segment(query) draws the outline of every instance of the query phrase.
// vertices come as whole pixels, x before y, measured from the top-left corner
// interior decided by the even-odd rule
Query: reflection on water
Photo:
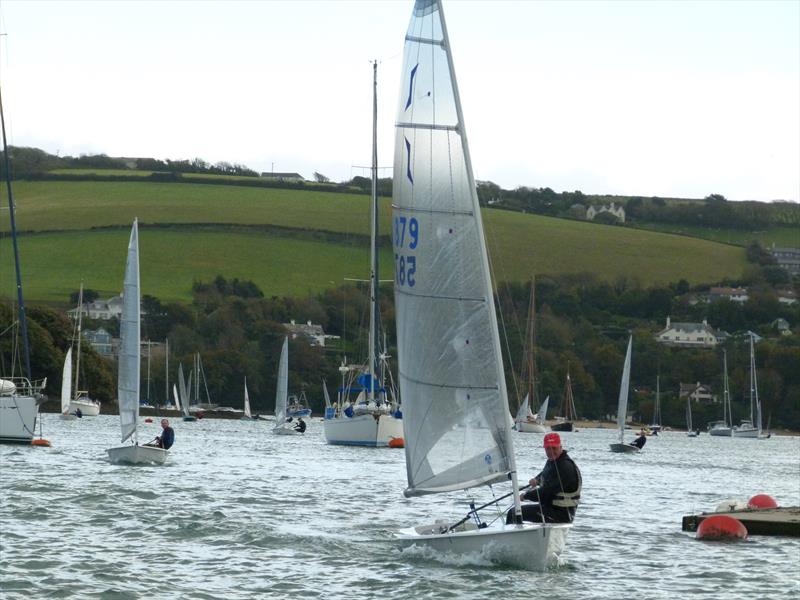
[[[461,518],[467,505],[463,494],[404,499],[405,469],[403,450],[326,446],[320,421],[313,419],[305,436],[273,436],[270,422],[223,420],[174,423],[177,441],[166,465],[159,467],[110,465],[104,449],[118,444],[118,419],[107,416],[65,422],[45,414],[45,436],[54,443],[51,449],[0,445],[0,596],[7,598],[49,597],[186,598],[320,597],[325,598],[451,598],[544,597],[552,599],[644,597],[771,598],[800,596],[800,539],[757,537],[735,544],[701,542],[679,529],[682,515],[713,508],[724,498],[770,493],[783,505],[800,505],[800,438],[734,439],[667,433],[650,439],[641,455],[611,454],[607,446],[617,434],[609,429],[560,434],[584,474],[583,503],[570,536],[565,564],[541,575],[491,565],[482,557],[439,557],[417,552],[400,553],[389,541],[393,530],[437,518]],[[534,475],[544,463],[540,434],[514,435],[521,479]],[[158,432],[157,423],[142,426],[142,439],[152,439]],[[486,501],[492,494],[481,490],[475,500]]]

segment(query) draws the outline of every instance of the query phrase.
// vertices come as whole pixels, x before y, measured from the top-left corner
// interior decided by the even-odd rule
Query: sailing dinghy
[[[249,397],[246,380],[245,376],[244,383],[244,413],[240,420],[253,420],[250,404]]]
[[[483,229],[444,17],[439,0],[417,0],[406,37],[400,99],[396,125],[393,203],[393,242],[395,257],[395,299],[408,487],[404,493],[408,497],[462,490],[510,481],[515,514],[521,518],[521,507],[502,358]],[[522,523],[506,525],[502,517],[489,524],[477,524],[468,518],[457,524],[441,520],[399,531],[396,539],[402,548],[415,547],[438,554],[478,554],[495,562],[538,571],[559,560],[571,524]]]
[[[61,412],[60,419],[65,420],[77,420],[77,414],[68,412],[70,408],[72,381],[72,348],[70,347],[67,352],[65,358],[62,374],[61,401]]]
[[[288,382],[288,337],[285,336],[279,361],[278,379],[276,389],[275,412],[275,424],[272,430],[273,433],[279,435],[300,435],[300,432],[295,429],[292,422],[287,422]]]
[[[138,445],[137,424],[139,413],[140,385],[140,330],[141,324],[138,232],[138,221],[134,220],[130,236],[124,280],[123,303],[120,325],[120,340],[118,382],[118,397],[121,431],[121,444],[131,439],[131,444],[107,449],[109,460],[113,463],[138,464],[164,464],[168,455],[168,450],[148,445]]]
[[[621,379],[618,405],[617,418],[619,442],[610,444],[610,448],[612,452],[623,453],[637,453],[641,450],[634,445],[623,443],[628,401],[631,364],[632,336],[630,336],[627,348],[623,371]]]

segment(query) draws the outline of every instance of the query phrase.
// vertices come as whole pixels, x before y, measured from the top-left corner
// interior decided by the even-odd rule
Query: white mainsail
[[[280,357],[277,383],[276,388],[275,413],[275,429],[285,426],[286,422],[286,417],[288,393],[288,337],[285,336]]]
[[[401,95],[397,112],[393,200],[393,235],[400,385],[404,406],[403,414],[408,486],[406,496],[457,490],[507,479],[510,472],[516,487],[515,463],[509,421],[507,395],[485,241],[447,33],[438,0],[417,0],[405,39]]]
[[[621,379],[617,415],[617,423],[619,431],[619,444],[623,443],[625,422],[626,418],[629,390],[630,373],[631,365],[632,336],[630,336],[627,348],[623,371]]]
[[[549,396],[547,396],[545,400],[540,407],[538,412],[536,416],[538,422],[544,424],[549,406]]]
[[[72,348],[70,347],[67,351],[63,367],[62,375],[61,398],[61,410],[62,414],[68,413],[71,399],[72,387]]]
[[[530,396],[526,395],[524,401],[520,406],[517,413],[516,418],[516,422],[522,422],[527,421],[528,417],[532,417],[533,415],[529,407],[529,397]]]
[[[120,325],[120,340],[118,387],[118,396],[122,442],[135,434],[139,410],[140,378],[140,289],[138,243],[138,221],[134,220],[129,241],[123,292],[123,304]]]
[[[182,363],[179,364],[178,381],[180,394],[180,402],[181,408],[185,417],[189,417],[190,413],[189,409],[190,403],[190,394],[187,390],[186,385],[186,381],[182,367]]]
[[[248,418],[252,418],[250,404],[248,391],[246,382],[246,378],[245,376],[244,385],[244,416]]]
[[[176,409],[176,410],[180,411],[181,410],[181,406],[177,385],[173,383],[173,396]]]

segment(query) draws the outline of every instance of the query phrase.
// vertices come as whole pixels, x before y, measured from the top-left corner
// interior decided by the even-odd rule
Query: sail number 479
[[[416,257],[412,252],[417,248],[419,240],[419,226],[416,218],[408,218],[404,216],[396,216],[393,222],[395,255],[395,280],[398,285],[411,287],[415,286],[416,262]],[[403,248],[407,252],[402,252]]]

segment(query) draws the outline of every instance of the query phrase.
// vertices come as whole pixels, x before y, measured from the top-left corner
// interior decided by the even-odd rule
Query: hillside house
[[[777,292],[779,303],[787,305],[793,305],[797,303],[797,294],[792,290],[782,290]]]
[[[769,251],[771,255],[775,258],[779,266],[787,270],[790,274],[795,275],[800,274],[800,248],[777,247],[773,244]]]
[[[304,177],[298,173],[282,172],[262,172],[260,175],[261,178],[284,182],[300,182],[305,181]]]
[[[683,399],[687,398],[696,403],[718,403],[718,398],[714,394],[713,396],[711,386],[698,382],[693,384],[687,384],[681,383],[679,389],[679,398]]]
[[[772,322],[771,326],[778,331],[779,334],[783,336],[787,336],[792,334],[789,323],[786,319],[779,318]]]
[[[717,300],[726,299],[741,304],[746,303],[749,297],[747,288],[719,287],[712,287],[709,292],[708,298],[709,302],[713,302]]]
[[[724,341],[728,336],[726,332],[715,329],[709,325],[705,319],[700,323],[689,323],[671,322],[669,315],[666,319],[666,327],[655,336],[656,341],[663,344],[680,347],[713,348],[718,344]]]
[[[83,304],[81,308],[83,316],[90,319],[108,320],[114,318],[120,319],[123,301],[122,294],[106,300],[98,300]],[[77,319],[78,313],[78,307],[67,311],[68,316],[73,320]]]
[[[610,205],[590,206],[586,211],[586,220],[593,220],[597,215],[605,212],[614,215],[621,223],[625,223],[625,209],[621,206],[617,206],[613,201]]]
[[[305,323],[297,324],[293,318],[290,323],[283,323],[292,339],[297,339],[300,335],[307,338],[311,346],[325,347],[325,342],[326,336],[321,325],[313,324],[310,320]]]
[[[90,344],[95,351],[104,356],[109,357],[113,355],[113,342],[111,334],[103,328],[100,328],[96,330],[84,330],[82,333],[82,338]]]

